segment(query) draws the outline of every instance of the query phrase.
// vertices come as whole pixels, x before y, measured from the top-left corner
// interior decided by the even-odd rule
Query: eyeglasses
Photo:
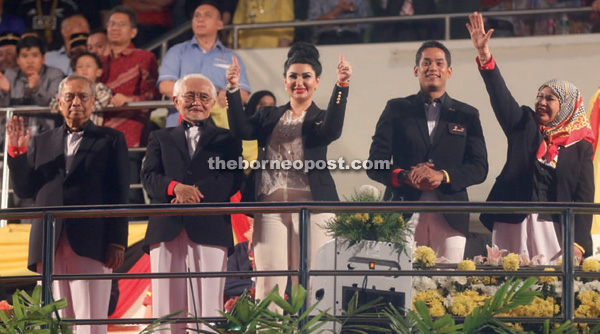
[[[124,21],[108,21],[107,23],[107,27],[114,27],[123,28],[131,25],[129,24],[131,23]]]
[[[86,102],[90,99],[90,95],[86,93],[67,93],[63,95],[63,100],[66,102],[72,102],[75,98],[76,96],[82,102]]]
[[[194,102],[197,98],[199,99],[201,103],[206,104],[210,103],[213,99],[213,97],[208,94],[199,92],[193,93],[195,92],[189,92],[182,95],[181,96],[181,97],[185,103],[190,103]]]

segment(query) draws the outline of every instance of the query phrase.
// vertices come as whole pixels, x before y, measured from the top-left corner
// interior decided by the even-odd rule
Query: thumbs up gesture
[[[340,55],[340,60],[337,66],[337,81],[339,84],[343,84],[347,83],[350,78],[352,74],[352,68],[349,62],[345,60],[344,54]]]
[[[238,63],[237,57],[233,55],[233,60],[231,65],[227,68],[226,73],[226,77],[229,89],[230,88],[234,88],[238,87],[239,83],[239,79],[241,68]]]

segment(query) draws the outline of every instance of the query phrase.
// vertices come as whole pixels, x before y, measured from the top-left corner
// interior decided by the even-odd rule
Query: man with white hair
[[[190,74],[175,82],[172,99],[183,120],[178,126],[151,132],[141,173],[142,183],[152,203],[228,203],[230,197],[239,190],[243,174],[242,169],[216,169],[209,161],[218,160],[237,163],[241,156],[241,141],[234,139],[229,130],[215,126],[208,119],[217,97],[216,88],[208,78],[200,74]],[[150,216],[144,244],[145,250],[150,253],[152,272],[208,272],[225,271],[228,249],[234,247],[230,215],[177,215],[173,216]],[[176,279],[152,279],[153,316],[160,317],[175,311],[183,310],[182,316],[192,313],[198,317],[217,316],[223,304],[224,278],[180,278]],[[186,324],[171,324],[171,333],[186,333]]]
[[[74,205],[127,204],[128,178],[127,148],[123,134],[110,128],[97,126],[89,120],[95,101],[92,81],[82,76],[73,75],[64,79],[59,85],[58,106],[66,124],[33,137],[30,144],[31,130],[24,129],[24,118],[15,116],[7,123],[8,160],[15,193],[21,198],[35,198],[35,205],[40,207]],[[109,218],[105,217],[85,218],[56,219],[55,236],[55,259],[54,274],[106,274],[119,267],[123,262],[128,233],[127,217]],[[110,296],[111,280],[78,280],[72,281],[60,280],[53,283],[54,300],[66,298],[68,303],[67,307],[59,311],[62,317],[81,319],[106,319]],[[28,268],[40,272],[43,255],[42,241],[43,219],[35,219],[32,224],[29,246]],[[107,332],[107,325],[79,325],[74,327],[77,334],[102,334]]]

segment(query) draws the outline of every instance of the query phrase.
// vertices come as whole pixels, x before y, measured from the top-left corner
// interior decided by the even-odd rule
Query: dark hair
[[[276,98],[273,93],[267,90],[260,90],[262,91],[255,92],[249,99],[246,106],[245,111],[248,116],[252,116],[257,110],[257,106],[261,99],[266,96],[271,96],[276,102]]]
[[[207,0],[197,0],[195,1],[186,1],[186,7],[190,17],[193,17],[194,13],[199,6],[204,5],[209,5],[217,9],[217,10],[219,14],[219,19],[222,19],[223,11],[222,5],[221,5],[219,1]]]
[[[40,52],[43,56],[46,52],[46,43],[40,38],[33,36],[27,36],[23,38],[17,43],[17,55],[19,55],[21,50],[23,49],[27,49],[35,47],[39,49]]]
[[[100,33],[106,35],[107,35],[107,32],[105,28],[98,28],[91,30],[91,32],[89,34],[90,37],[91,35]]]
[[[113,15],[114,14],[119,13],[127,15],[129,19],[131,27],[136,28],[137,26],[137,21],[135,12],[130,8],[126,6],[120,5],[115,7],[111,10],[109,17]]]
[[[449,67],[450,65],[451,67],[451,54],[449,50],[447,49],[445,45],[440,42],[432,40],[423,43],[419,48],[416,53],[416,66],[418,66],[422,58],[422,54],[425,49],[432,48],[438,48],[442,50],[444,52],[446,61]]]
[[[79,51],[74,54],[71,59],[70,63],[71,69],[75,72],[78,59],[84,56],[88,56],[93,58],[97,65],[99,69],[102,69],[102,64],[99,58],[96,54],[93,53],[88,51]]]
[[[298,42],[293,44],[288,52],[288,58],[284,64],[284,78],[289,68],[293,64],[306,64],[310,65],[315,72],[317,78],[321,76],[322,70],[322,66],[319,60],[319,53],[317,49],[313,44],[305,42]]]

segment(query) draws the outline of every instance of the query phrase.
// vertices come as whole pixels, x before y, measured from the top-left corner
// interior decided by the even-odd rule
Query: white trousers
[[[427,246],[433,249],[437,253],[437,257],[445,257],[452,263],[457,263],[463,260],[464,252],[466,243],[466,239],[465,235],[453,228],[447,221],[442,213],[424,212],[420,213],[414,213],[409,220],[408,225],[414,227],[414,240],[417,246]],[[428,192],[423,192],[420,201],[438,201],[437,197],[433,191]]]
[[[64,297],[67,301],[67,307],[58,311],[61,317],[68,317],[74,319],[106,319],[110,300],[111,284],[111,280],[77,280],[73,281],[61,280],[57,280],[53,282],[53,297],[56,301]],[[54,274],[105,274],[112,273],[112,270],[104,266],[104,264],[96,260],[89,258],[80,256],[74,252],[69,243],[65,233],[62,233],[59,239],[58,246],[55,255],[55,259]],[[102,334],[107,333],[107,325],[78,325],[73,328],[74,334]],[[41,263],[37,263],[37,271],[41,273]]]
[[[299,263],[299,215],[295,213],[287,213],[283,214],[262,214],[257,216],[255,221],[253,239],[256,270],[262,271],[298,269]],[[318,248],[331,239],[321,227],[328,220],[336,216],[331,213],[310,214],[309,267],[313,264]],[[278,284],[279,291],[282,296],[287,283],[287,277],[256,277],[256,297],[262,299]],[[287,191],[287,201],[313,201],[309,191]],[[265,198],[261,198],[261,201],[283,201],[283,191],[279,190]],[[297,276],[292,276],[292,283],[297,284]]]
[[[514,253],[519,255],[524,253],[528,255],[530,259],[541,254],[545,256],[540,260],[540,264],[545,265],[556,264],[558,259],[562,253],[560,241],[562,233],[560,224],[540,219],[538,214],[534,213],[528,215],[523,222],[515,224],[496,222],[494,224],[492,235],[492,243],[502,249],[506,249],[509,253]]]
[[[152,308],[154,317],[160,317],[176,311],[183,311],[176,317],[184,317],[197,315],[199,317],[216,317],[221,315],[217,312],[222,309],[225,278],[195,278],[188,278],[152,279]],[[197,244],[190,240],[184,228],[181,233],[172,241],[158,243],[150,246],[151,271],[155,273],[162,272],[187,272],[189,267],[189,272],[211,272],[226,271],[227,248],[223,247]],[[186,333],[186,327],[196,328],[196,324],[175,323],[170,325],[170,332],[175,334]],[[200,329],[209,329],[204,326],[199,325]]]
[[[424,212],[422,213],[414,213],[409,221],[409,226],[414,226],[414,240],[417,246],[427,246],[431,248],[437,253],[437,257],[445,257],[452,263],[457,263],[463,260],[464,253],[466,242],[466,237],[461,233],[453,228],[446,220],[443,214],[439,213]]]

